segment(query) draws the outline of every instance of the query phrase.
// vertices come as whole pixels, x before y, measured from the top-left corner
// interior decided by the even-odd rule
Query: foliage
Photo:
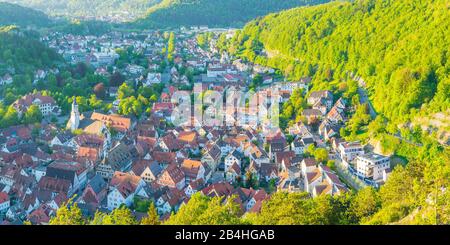
[[[281,10],[303,5],[327,2],[326,0],[266,0],[264,1],[256,0],[176,0],[164,0],[158,4],[150,8],[147,12],[147,17],[136,22],[137,26],[154,27],[170,27],[206,25],[211,26],[239,26],[252,19],[259,16],[265,15],[272,12],[276,12]]]
[[[309,75],[314,76],[314,89],[328,88],[337,91],[340,79],[351,79],[351,74],[358,74],[364,79],[375,109],[393,123],[408,121],[419,112],[424,113],[438,112],[450,107],[449,92],[449,67],[450,39],[445,30],[449,28],[448,15],[448,7],[444,1],[418,2],[414,0],[398,1],[370,0],[359,0],[350,2],[335,2],[314,7],[293,9],[252,21],[248,24],[232,38],[228,40],[222,38],[218,48],[229,50],[231,54],[249,61],[278,68],[290,78],[297,79]],[[358,120],[351,125],[350,131],[354,132],[363,121]],[[355,92],[354,88],[349,93]]]
[[[148,216],[143,218],[141,221],[141,225],[158,225],[162,222],[160,222],[159,217],[157,211],[153,202],[151,202],[148,208],[147,214]]]
[[[34,75],[34,72],[38,69],[49,68],[58,63],[63,61],[62,57],[53,50],[47,47],[38,40],[33,33],[26,31],[21,31],[16,28],[10,28],[3,27],[0,33],[0,61],[0,76],[6,74],[10,70],[14,70],[16,74],[26,74],[29,76]],[[21,86],[31,86],[31,82],[17,83],[19,79],[23,79],[28,80],[26,76],[15,76],[13,78],[15,83],[19,84]]]
[[[310,198],[308,193],[297,193],[277,192],[273,194],[269,200],[264,202],[262,206],[261,213],[257,214],[253,213],[249,213],[244,216],[245,222],[258,225],[296,225],[319,224],[346,224],[352,222],[346,212],[346,209],[349,201],[348,196],[344,195],[337,197],[332,197],[325,195],[314,199]]]
[[[178,225],[216,225],[220,224],[225,225],[236,224],[240,224],[240,209],[239,204],[235,202],[233,196],[225,200],[220,197],[212,197],[205,196],[200,193],[196,193],[191,198],[189,202],[185,205],[181,206],[180,210],[175,214],[173,214],[165,224]]]
[[[133,19],[129,17],[136,17],[144,14],[146,9],[159,2],[159,0],[16,0],[12,1],[19,4],[41,10],[50,15],[61,16],[65,16],[71,18],[77,18],[84,19],[88,17],[94,16],[98,19],[110,16],[114,14],[118,15],[129,20]],[[128,15],[123,15],[125,11]]]
[[[85,224],[85,220],[83,218],[82,213],[80,209],[77,204],[78,203],[73,202],[73,200],[69,200],[69,201],[57,210],[56,216],[52,217],[49,223],[51,225],[83,225]]]
[[[0,2],[0,25],[17,25],[23,27],[31,26],[38,27],[46,27],[51,24],[51,20],[44,13],[28,8],[17,5],[4,2]]]
[[[132,213],[127,207],[123,206],[113,210],[110,214],[100,213],[102,212],[97,211],[93,219],[90,223],[90,224],[95,225],[134,225],[138,224],[138,223]]]

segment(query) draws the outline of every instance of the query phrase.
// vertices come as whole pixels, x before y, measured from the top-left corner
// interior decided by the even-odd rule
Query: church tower
[[[68,120],[67,126],[66,128],[71,130],[72,131],[78,129],[79,124],[80,120],[80,116],[78,108],[78,105],[76,101],[76,99],[75,97],[73,98],[72,109],[69,121]]]

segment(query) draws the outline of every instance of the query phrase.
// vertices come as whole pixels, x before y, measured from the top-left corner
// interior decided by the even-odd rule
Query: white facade
[[[378,180],[382,180],[383,178],[383,172],[388,169],[390,168],[390,159],[388,156],[378,155],[380,154],[370,153],[372,154],[367,154],[362,156],[358,156],[357,158],[357,162],[356,166],[358,174],[367,178],[370,178],[376,181]]]

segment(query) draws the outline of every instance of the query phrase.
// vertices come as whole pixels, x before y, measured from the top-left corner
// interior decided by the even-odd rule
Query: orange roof
[[[182,167],[185,168],[191,169],[192,168],[198,168],[203,165],[202,164],[201,161],[194,160],[188,159],[184,159],[183,164],[182,162]]]
[[[114,114],[110,115],[101,114],[101,113],[94,112],[91,116],[91,119],[101,121],[117,130],[121,131],[125,131],[129,129],[131,126],[131,119],[129,118]]]
[[[189,142],[189,143],[194,141],[196,137],[196,133],[192,131],[191,132],[185,131],[181,132],[180,131],[178,138],[181,141],[185,142]]]

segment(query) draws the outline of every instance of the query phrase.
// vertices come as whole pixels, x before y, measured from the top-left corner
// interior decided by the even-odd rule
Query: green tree
[[[55,216],[51,218],[49,224],[52,225],[83,225],[87,223],[84,219],[81,211],[77,204],[71,199],[70,200],[58,209]]]
[[[40,123],[42,119],[42,114],[38,106],[36,105],[31,105],[28,109],[24,114],[23,119],[24,124],[27,124]]]
[[[143,218],[141,221],[141,224],[144,225],[158,225],[161,223],[159,219],[159,215],[158,215],[157,211],[153,202],[150,203],[147,214],[148,216]]]

